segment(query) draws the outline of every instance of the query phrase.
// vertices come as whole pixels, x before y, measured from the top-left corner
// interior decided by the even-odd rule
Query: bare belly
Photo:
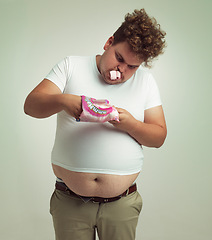
[[[65,169],[56,165],[52,164],[53,170],[57,177],[62,179],[67,186],[74,192],[79,195],[83,196],[102,197],[108,198],[109,197],[113,197],[117,196],[121,194],[127,189],[128,189],[135,180],[139,174],[139,173],[134,174],[130,175],[118,175],[106,174],[92,173],[88,173],[76,172]]]

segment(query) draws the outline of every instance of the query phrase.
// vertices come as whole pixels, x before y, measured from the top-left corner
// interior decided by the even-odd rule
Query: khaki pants
[[[142,200],[140,195],[137,191],[116,201],[108,203],[94,203],[90,201],[86,203],[76,196],[73,196],[59,190],[55,190],[50,201],[50,212],[53,218],[56,240],[95,240],[95,228],[100,240],[134,240],[138,219],[142,206]]]

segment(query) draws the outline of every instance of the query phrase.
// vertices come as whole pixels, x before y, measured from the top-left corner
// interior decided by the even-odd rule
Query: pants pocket
[[[54,200],[55,196],[55,191],[54,191],[51,196],[50,201],[50,214],[52,215],[55,208]]]
[[[129,200],[128,198],[129,202],[129,205],[136,210],[139,215],[142,209],[143,203],[142,198],[138,191],[137,191],[133,193],[128,196]]]
[[[141,212],[143,205],[143,200],[139,192],[137,192],[137,202],[139,214]]]

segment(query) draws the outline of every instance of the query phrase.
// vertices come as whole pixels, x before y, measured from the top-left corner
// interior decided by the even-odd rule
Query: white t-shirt
[[[126,133],[117,129],[112,125],[108,123],[98,123],[78,122],[64,111],[61,111],[57,117],[57,128],[55,141],[52,153],[52,163],[72,171],[109,174],[126,175],[133,174],[141,171],[143,160],[143,151],[142,146]],[[55,66],[46,77],[48,79],[57,85],[63,93],[69,94],[82,95],[99,99],[107,99],[113,105],[125,109],[133,115],[137,120],[144,121],[144,110],[161,105],[160,95],[155,81],[151,73],[141,66],[130,79],[123,83],[115,85],[107,84],[103,79],[97,68],[95,55],[91,57],[69,56],[64,59]]]

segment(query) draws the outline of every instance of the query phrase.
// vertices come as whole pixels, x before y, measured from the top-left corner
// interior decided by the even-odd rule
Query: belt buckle
[[[94,196],[92,199],[91,197],[91,201],[94,203],[99,204],[100,202],[95,200]]]

